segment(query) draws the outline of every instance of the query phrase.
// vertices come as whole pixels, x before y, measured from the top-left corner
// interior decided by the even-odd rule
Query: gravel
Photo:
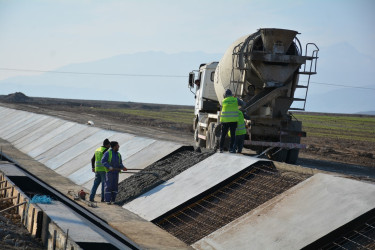
[[[197,152],[193,150],[193,147],[186,146],[147,167],[139,173],[145,173],[143,174],[135,174],[119,183],[119,189],[115,204],[121,205],[121,206],[155,187],[161,183],[170,179],[189,168],[210,156],[215,152],[211,151]]]
[[[33,250],[40,249],[44,249],[40,240],[33,238],[21,222],[21,219],[19,215],[14,213],[16,208],[9,210],[0,214],[0,249],[28,249]],[[10,201],[0,201],[0,210],[2,210],[13,205]]]

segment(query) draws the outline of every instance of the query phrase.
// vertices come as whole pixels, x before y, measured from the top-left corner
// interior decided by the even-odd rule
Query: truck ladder
[[[291,110],[304,111],[305,109],[307,96],[309,87],[310,79],[311,75],[317,74],[316,69],[317,61],[318,57],[318,53],[319,49],[315,43],[307,43],[306,46],[305,51],[305,55],[306,61],[304,65],[304,70],[297,73],[300,75],[308,75],[308,79],[306,83],[304,84],[299,83],[296,87],[296,89],[305,89],[304,97],[302,98],[293,98],[293,101],[299,101],[303,102],[303,108],[289,108],[289,110]],[[311,56],[307,56],[308,47],[309,45],[315,47],[315,49],[313,49],[312,54]],[[309,68],[306,69],[307,61],[310,61]]]
[[[243,53],[241,50],[242,47],[244,43],[241,43],[234,47],[232,55],[232,67],[230,81],[230,85],[229,85],[234,91],[234,95],[235,97],[238,92],[238,89],[241,85],[244,86],[246,77],[246,69],[245,67],[241,67],[239,61],[240,57]],[[240,76],[239,80],[235,80],[235,70],[239,70]]]

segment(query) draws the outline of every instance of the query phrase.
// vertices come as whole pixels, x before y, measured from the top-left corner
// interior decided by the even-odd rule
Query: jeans
[[[241,153],[243,148],[245,136],[245,134],[243,135],[238,135],[235,137],[235,141],[237,152],[237,153]]]
[[[235,141],[235,133],[237,126],[237,122],[224,122],[226,123],[222,123],[221,133],[220,144],[220,150],[222,150],[224,145],[226,134],[227,136],[228,130],[230,130],[231,136],[230,147],[229,151],[234,151]]]
[[[101,201],[104,201],[104,190],[105,180],[106,172],[105,171],[95,172],[95,177],[92,189],[91,190],[89,199],[93,201],[98,187],[101,183]]]
[[[105,201],[108,202],[115,202],[116,197],[118,192],[118,186],[119,172],[117,171],[111,171],[106,173],[105,192]]]

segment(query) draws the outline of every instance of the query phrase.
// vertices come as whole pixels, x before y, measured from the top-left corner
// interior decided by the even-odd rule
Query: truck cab
[[[195,116],[199,116],[199,112],[209,112],[216,113],[218,109],[218,105],[219,105],[214,86],[214,78],[215,72],[218,62],[213,62],[206,64],[201,64],[199,70],[194,74],[195,94]]]
[[[201,64],[198,70],[194,71],[189,74],[189,86],[191,90],[195,95],[195,106],[193,128],[195,132],[194,137],[197,146],[200,147],[214,148],[218,139],[213,135],[218,123],[218,113],[220,110],[220,106],[214,86],[215,71],[219,62],[212,62],[207,64]],[[192,91],[195,84],[195,92]]]

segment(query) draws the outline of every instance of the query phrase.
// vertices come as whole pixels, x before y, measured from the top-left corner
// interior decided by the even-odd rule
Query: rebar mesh
[[[309,177],[309,175],[304,175],[291,172],[279,171],[274,167],[259,163],[252,166],[231,182],[217,189],[203,198],[188,205],[180,209],[174,213],[165,217],[158,218],[154,223],[186,243],[191,244],[197,241],[252,210],[262,204],[285,191]]]
[[[351,230],[335,240],[321,248],[322,249],[326,250],[351,249],[375,249],[375,216],[373,216],[363,224]]]

